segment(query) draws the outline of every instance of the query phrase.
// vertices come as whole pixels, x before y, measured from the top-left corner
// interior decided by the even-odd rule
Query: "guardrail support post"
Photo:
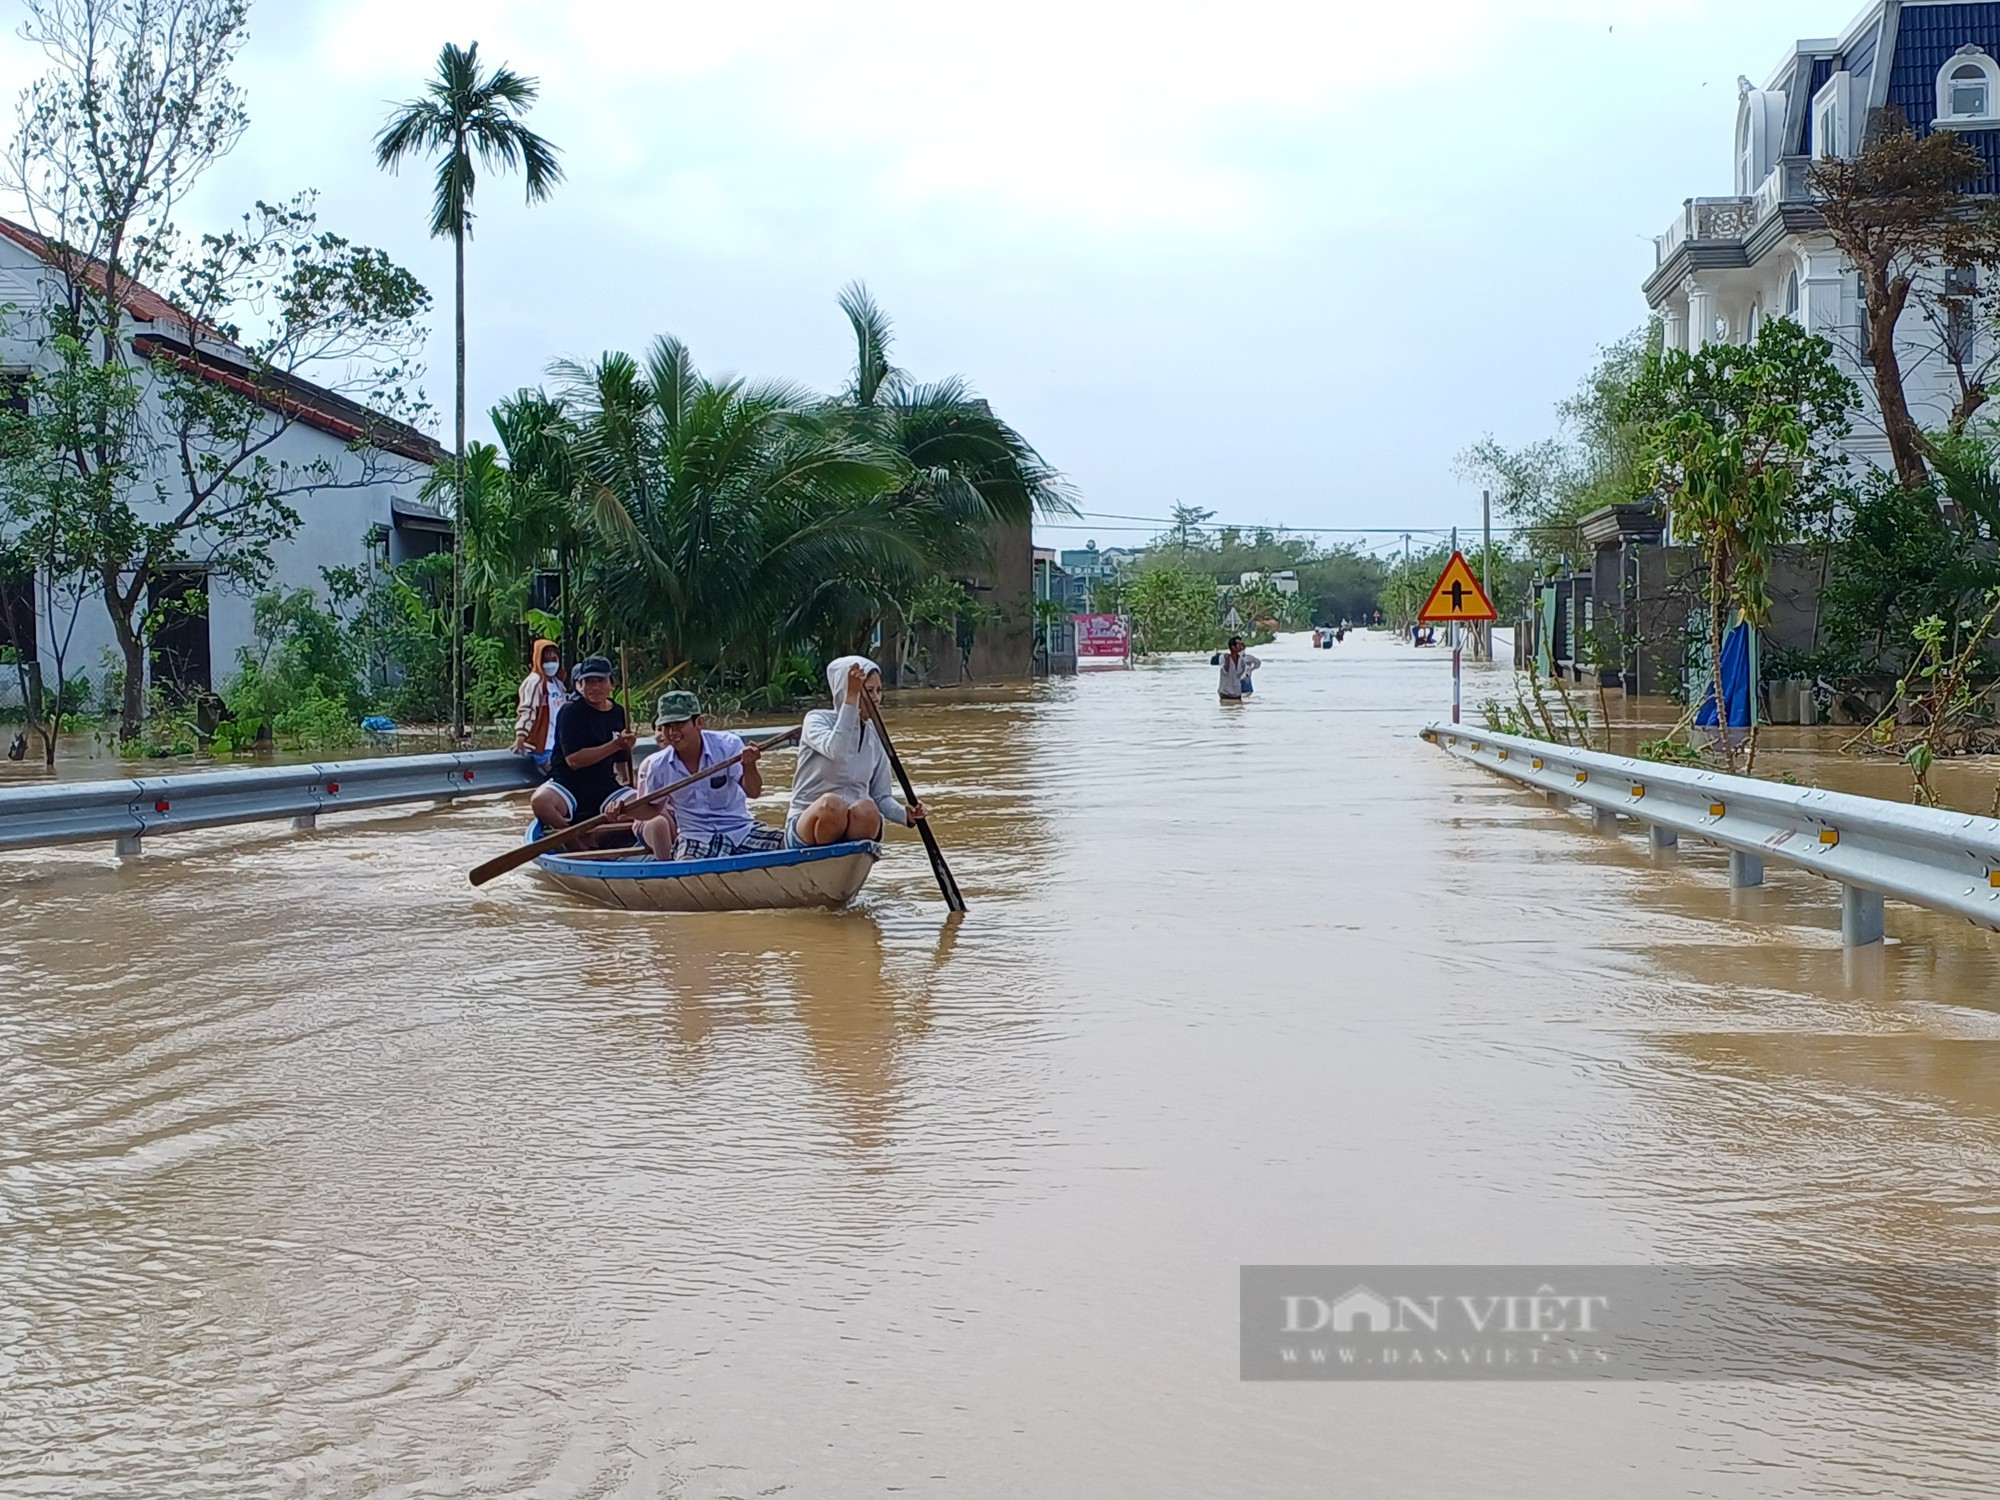
[[[1760,857],[1731,849],[1729,856],[1729,881],[1731,889],[1744,889],[1762,885],[1765,877],[1764,860]]]
[[[1860,887],[1843,884],[1841,901],[1841,926],[1844,945],[1851,948],[1880,943],[1885,939],[1884,903],[1882,895]]]
[[[1617,814],[1613,810],[1600,807],[1591,807],[1593,829],[1600,833],[1615,833],[1617,828]]]
[[[292,818],[291,828],[296,832],[304,832],[316,830],[317,820],[316,814],[303,814]]]
[[[1649,846],[1655,852],[1675,848],[1679,837],[1674,829],[1657,824],[1649,827]]]
[[[137,834],[119,836],[114,843],[114,853],[120,858],[137,858],[141,855],[142,836]]]

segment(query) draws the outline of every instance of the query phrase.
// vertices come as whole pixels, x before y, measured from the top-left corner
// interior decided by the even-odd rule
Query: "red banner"
[[[1129,655],[1130,642],[1128,622],[1121,616],[1114,614],[1079,614],[1071,616],[1075,630],[1077,655],[1080,660],[1126,659]]]

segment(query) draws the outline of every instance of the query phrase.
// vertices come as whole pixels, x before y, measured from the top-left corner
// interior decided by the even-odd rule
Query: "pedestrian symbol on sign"
[[[1497,620],[1497,612],[1461,554],[1455,550],[1417,618],[1424,623],[1492,621]]]

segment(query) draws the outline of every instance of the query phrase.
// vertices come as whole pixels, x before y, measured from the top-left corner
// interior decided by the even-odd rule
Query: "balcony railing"
[[[1805,174],[1811,160],[1801,155],[1782,158],[1751,196],[1690,198],[1663,234],[1656,236],[1656,264],[1663,265],[1682,245],[1694,241],[1740,242],[1748,237],[1755,227],[1786,204],[1811,201]]]

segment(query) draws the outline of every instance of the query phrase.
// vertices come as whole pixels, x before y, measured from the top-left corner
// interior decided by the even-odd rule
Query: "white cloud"
[[[449,251],[423,237],[428,180],[375,173],[369,143],[390,102],[416,92],[443,40],[467,41],[543,81],[532,123],[562,146],[569,179],[552,205],[523,208],[517,181],[485,181],[470,269],[474,407],[536,378],[551,357],[642,345],[663,329],[686,336],[707,365],[835,383],[847,356],[834,290],[863,276],[899,320],[901,361],[922,373],[964,372],[1077,479],[1093,509],[1157,512],[1177,495],[1229,512],[1330,525],[1449,519],[1473,506],[1450,470],[1451,453],[1486,430],[1531,437],[1601,344],[1640,322],[1650,239],[1684,197],[1724,183],[1734,76],[1764,71],[1792,37],[1838,30],[1847,1],[1761,0],[1753,16],[1731,0],[1431,0],[1423,6],[1264,0],[1145,4],[1032,0],[979,8],[900,0],[725,7],[624,0],[261,0],[240,75],[253,92],[254,132],[196,205],[219,214],[252,198],[318,185],[329,224],[388,249],[449,295]],[[0,81],[20,82],[34,62],[17,42],[0,50]],[[448,341],[434,340],[432,398],[448,406]]]

